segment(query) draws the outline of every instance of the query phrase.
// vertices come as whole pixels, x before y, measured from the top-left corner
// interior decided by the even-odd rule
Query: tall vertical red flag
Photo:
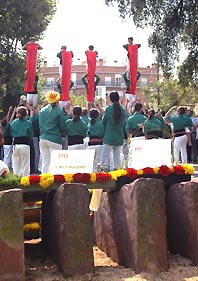
[[[71,74],[72,56],[72,52],[70,51],[62,51],[62,82],[61,97],[61,101],[69,101],[70,99],[70,94],[69,96],[70,88]]]
[[[130,74],[130,94],[131,94],[135,95],[136,93],[137,76],[138,68],[138,45],[134,44],[129,44],[128,47],[128,56],[129,60]]]
[[[38,44],[32,42],[28,44],[26,48],[27,53],[26,54],[26,72],[27,70],[26,76],[26,80],[25,84],[24,91],[25,92],[29,93],[34,92],[34,85],[36,74],[36,64],[37,56]]]
[[[87,51],[86,54],[87,58],[88,72],[87,79],[88,83],[87,94],[87,101],[90,102],[94,102],[95,92],[95,81],[96,63],[96,52],[94,51]]]

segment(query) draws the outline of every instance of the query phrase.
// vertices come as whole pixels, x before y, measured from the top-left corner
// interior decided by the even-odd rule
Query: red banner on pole
[[[90,102],[94,102],[95,92],[95,81],[96,63],[96,52],[91,51],[87,51],[86,54],[87,58],[88,72],[87,79],[88,83],[87,94],[87,101]]]
[[[130,94],[135,95],[136,93],[137,78],[138,66],[138,45],[129,44],[128,47],[128,55],[130,71]]]
[[[28,44],[26,48],[27,51],[26,56],[26,80],[24,90],[24,92],[30,93],[35,91],[34,86],[36,74],[36,64],[37,56],[38,44],[32,42]]]
[[[70,51],[62,51],[62,84],[61,97],[61,101],[69,101],[70,99],[70,88],[71,74],[72,56],[72,52]]]

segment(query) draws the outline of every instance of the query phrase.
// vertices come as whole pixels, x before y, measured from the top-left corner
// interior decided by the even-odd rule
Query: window
[[[75,87],[76,85],[76,81],[77,77],[76,73],[72,73],[71,76],[71,80],[73,81],[74,85]]]
[[[147,78],[143,77],[142,79],[141,77],[141,85],[147,85]]]
[[[115,74],[115,86],[121,86],[121,80],[122,82],[121,74]]]
[[[55,84],[55,78],[53,77],[47,77],[47,81],[46,82],[47,86],[54,86]]]
[[[111,86],[111,77],[105,77],[105,86]]]

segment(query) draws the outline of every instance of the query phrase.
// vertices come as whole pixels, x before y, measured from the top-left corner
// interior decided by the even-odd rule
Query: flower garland
[[[132,181],[142,175],[159,174],[163,177],[168,177],[172,173],[179,175],[190,175],[194,173],[194,167],[188,164],[182,164],[178,165],[169,167],[165,165],[158,167],[153,168],[149,167],[144,168],[139,170],[132,168],[128,168],[125,170],[122,169],[108,172],[86,173],[67,174],[61,175],[54,175],[47,173],[39,175],[35,175],[25,176],[21,178],[20,184],[25,187],[32,185],[38,185],[42,187],[42,188],[46,188],[50,187],[54,183],[85,183],[85,184],[98,182],[99,183],[104,183],[113,180],[117,181],[119,177],[124,176],[128,176]]]

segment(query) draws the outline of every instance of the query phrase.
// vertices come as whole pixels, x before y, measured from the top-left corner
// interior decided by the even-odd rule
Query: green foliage
[[[11,187],[15,188],[20,186],[20,182],[21,178],[20,176],[14,175],[12,173],[8,173],[5,177],[0,177],[0,185],[3,186],[10,188]]]
[[[117,3],[120,14],[124,19],[127,16],[131,17],[137,27],[142,27],[149,26],[153,28],[153,32],[149,39],[149,44],[156,56],[156,60],[162,69],[166,78],[170,78],[172,70],[173,69],[178,58],[179,51],[182,42],[188,52],[188,56],[181,68],[180,78],[185,78],[186,83],[197,83],[198,75],[198,5],[197,0],[152,0],[148,1],[142,0],[106,0],[106,5]]]
[[[84,95],[81,95],[77,96],[72,93],[70,95],[71,98],[71,102],[73,106],[78,105],[82,107],[85,107],[86,105],[86,99]]]
[[[18,96],[23,93],[23,89],[25,81],[24,71],[25,73],[25,52],[20,51],[19,47],[31,40],[38,40],[43,37],[43,33],[46,29],[56,10],[56,0],[22,0],[18,1],[12,0],[5,0],[0,6],[0,92],[3,96],[1,94],[0,106],[2,102],[2,97],[8,96],[12,99],[6,98],[2,105],[7,107],[11,104],[6,102],[12,100],[16,105],[18,98]]]
[[[187,86],[185,87],[180,84],[178,80],[172,79],[167,79],[160,83],[160,82],[153,84],[151,88],[146,87],[142,88],[144,94],[148,100],[149,101],[149,105],[151,108],[160,109],[167,111],[170,108],[175,105],[193,105],[195,104],[197,99],[198,99],[198,92],[195,92],[193,87]],[[159,102],[160,99],[160,104]]]

